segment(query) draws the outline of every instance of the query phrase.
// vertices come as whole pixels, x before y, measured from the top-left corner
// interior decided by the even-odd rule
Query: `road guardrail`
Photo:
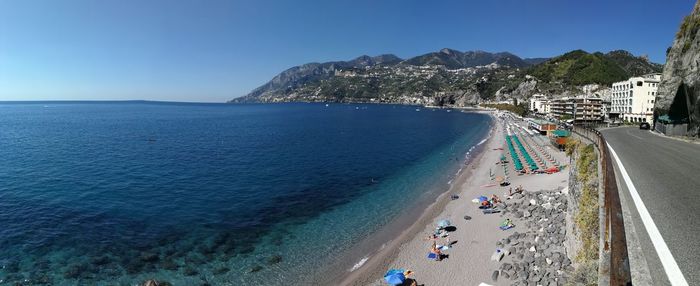
[[[604,199],[603,211],[605,224],[600,233],[602,244],[602,249],[599,259],[599,273],[602,277],[601,281],[608,281],[608,285],[632,285],[631,278],[623,216],[619,193],[612,160],[605,139],[599,131],[590,127],[574,126],[572,132],[591,141],[599,151],[600,157],[601,170]]]

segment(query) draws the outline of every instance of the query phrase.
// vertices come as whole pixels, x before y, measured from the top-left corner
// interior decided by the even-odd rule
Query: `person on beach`
[[[411,276],[413,273],[414,272],[410,270],[406,270],[404,273],[404,275],[406,278],[405,282],[402,284],[401,285],[417,286],[417,282],[415,279],[408,277]]]
[[[509,192],[509,196],[513,196],[512,195],[517,193],[521,193],[523,192],[522,185],[517,186],[515,192],[513,192],[512,187],[510,188]]]
[[[439,236],[434,233],[432,233],[428,235],[424,240],[436,240],[438,237]]]
[[[440,261],[442,257],[442,253],[441,252],[437,247],[437,245],[435,241],[433,241],[430,252],[434,254],[435,254],[435,261]]]
[[[494,204],[500,203],[501,201],[499,197],[495,194],[493,194],[491,199],[491,203]]]
[[[441,228],[436,228],[436,229],[433,233],[429,234],[426,240],[436,240],[441,237],[445,237],[447,234],[445,230]]]

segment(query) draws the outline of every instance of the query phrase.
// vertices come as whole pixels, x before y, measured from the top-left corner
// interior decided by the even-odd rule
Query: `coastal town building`
[[[593,122],[600,122],[605,119],[605,115],[603,112],[603,99],[599,97],[580,96],[578,97],[567,97],[551,100],[551,114],[556,118],[561,120],[572,119],[575,124]]]
[[[602,106],[600,107],[602,108],[601,110],[603,114],[604,120],[607,121],[610,119],[610,111],[612,107],[612,101],[609,99],[605,99],[604,97],[601,102]]]
[[[554,123],[549,121],[545,120],[531,118],[527,120],[528,126],[530,129],[534,129],[542,135],[549,135],[549,133],[557,129],[557,124]]]
[[[550,103],[549,99],[547,99],[545,95],[541,94],[535,94],[530,98],[529,109],[529,110],[535,113],[540,114],[548,114],[550,111]]]
[[[612,85],[612,101],[610,113],[612,117],[617,117],[625,121],[632,122],[652,122],[655,99],[661,75],[659,74],[650,74],[639,77],[633,77],[625,81],[617,82]]]

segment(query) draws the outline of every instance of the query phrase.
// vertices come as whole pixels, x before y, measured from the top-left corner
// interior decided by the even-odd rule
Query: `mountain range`
[[[583,85],[594,84],[605,86],[628,77],[661,71],[662,66],[648,61],[645,57],[637,57],[626,51],[620,50],[607,53],[593,53],[577,50],[552,58],[521,58],[509,52],[492,53],[483,51],[460,51],[447,48],[407,59],[390,54],[371,57],[364,55],[349,61],[339,61],[320,63],[309,63],[287,69],[245,96],[233,99],[232,103],[273,102],[374,102],[412,104],[466,106],[489,100],[525,99],[536,92],[555,95],[577,94]]]

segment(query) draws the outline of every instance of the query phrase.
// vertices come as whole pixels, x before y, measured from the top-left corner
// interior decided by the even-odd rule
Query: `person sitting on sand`
[[[491,203],[494,204],[501,203],[501,201],[499,197],[495,194],[493,194],[491,199]]]
[[[507,230],[512,228],[515,227],[515,226],[511,220],[509,219],[505,219],[501,224],[499,227],[502,230]]]
[[[507,227],[506,226],[510,227],[514,226],[514,225],[510,219],[506,219],[502,222],[501,226]]]
[[[509,196],[512,196],[513,194],[522,193],[523,191],[522,185],[521,185],[517,187],[516,187],[515,191],[512,190],[512,186],[509,191]]]
[[[436,258],[435,259],[436,261],[440,261],[442,257],[442,253],[441,252],[437,247],[437,245],[435,241],[433,241],[430,252],[434,254],[435,254]]]

